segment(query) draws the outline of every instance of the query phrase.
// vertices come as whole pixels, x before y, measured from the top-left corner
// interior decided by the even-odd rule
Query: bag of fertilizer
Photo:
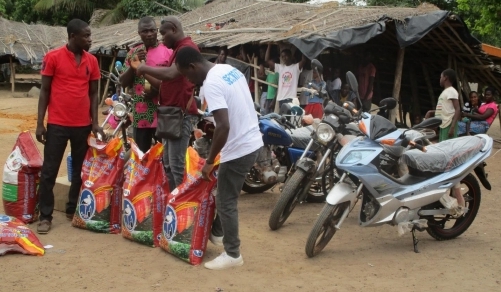
[[[43,246],[33,232],[21,221],[16,218],[0,214],[0,256],[10,253],[20,253],[28,255],[36,255],[43,256],[45,251]]]
[[[40,173],[42,166],[43,160],[34,140],[27,130],[19,135],[11,153],[5,162],[4,167],[2,189],[2,199],[5,212],[7,215],[15,217],[25,223],[30,223],[38,220],[38,212],[37,208],[38,196],[37,192],[38,188]]]
[[[122,217],[122,226],[121,230],[122,236],[126,238],[148,246],[154,247],[158,246],[158,241],[161,230],[161,224],[156,223],[162,221],[163,207],[163,197],[168,189],[168,185],[162,161],[163,145],[158,143],[150,148],[148,152],[144,153],[138,148],[134,141],[130,140],[131,146],[131,153],[130,158],[125,167],[123,190]]]
[[[215,166],[214,171],[210,174],[212,181],[204,181],[201,175],[201,171],[205,163],[205,159],[199,157],[197,153],[193,148],[189,147],[187,151],[187,155],[186,174],[184,182],[169,194],[166,199],[163,220],[161,223],[162,232],[159,243],[161,248],[181,259],[195,265],[201,264],[207,245],[215,213],[215,196],[217,184],[217,170],[219,162],[219,155],[215,160]]]
[[[120,233],[120,214],[124,163],[125,165],[123,143],[121,139],[117,137],[112,139],[108,143],[100,142],[91,134],[88,139],[89,147],[82,166],[82,185],[75,214],[73,218],[72,225],[76,227],[102,233]]]

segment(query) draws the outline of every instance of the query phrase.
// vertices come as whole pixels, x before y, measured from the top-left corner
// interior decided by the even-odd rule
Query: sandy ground
[[[272,208],[279,194],[277,190],[256,195],[242,194],[239,205],[240,215],[240,232],[245,266],[225,271],[209,271],[202,266],[194,267],[157,248],[149,248],[124,239],[119,235],[106,235],[73,228],[62,213],[55,212],[52,231],[47,235],[38,236],[42,243],[53,245],[42,258],[22,255],[8,255],[0,258],[0,291],[125,291],[217,291],[218,287],[224,291],[501,291],[501,232],[497,219],[499,215],[499,197],[501,166],[499,162],[501,155],[497,155],[487,160],[493,191],[482,190],[483,196],[479,214],[470,229],[458,239],[446,242],[437,242],[425,233],[419,233],[421,254],[413,253],[411,235],[399,237],[396,228],[389,226],[370,228],[361,228],[357,226],[359,206],[354,209],[339,232],[320,255],[309,260],[304,253],[306,238],[323,204],[305,204],[298,207],[283,228],[275,232],[270,231],[267,223]],[[0,91],[0,165],[3,165],[19,132],[25,129],[35,131],[37,98],[12,98],[10,92]],[[210,244],[204,260],[212,259],[223,250]],[[501,133],[497,119],[489,133],[498,139]],[[60,175],[67,173],[63,164]],[[30,228],[37,229],[33,223]]]

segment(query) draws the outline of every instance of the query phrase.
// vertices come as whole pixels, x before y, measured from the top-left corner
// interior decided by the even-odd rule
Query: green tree
[[[428,0],[424,1],[420,0],[367,0],[366,3],[369,6],[390,6],[411,7],[415,7],[419,5],[424,2],[427,2],[435,5],[441,9],[446,10],[453,11],[457,6],[456,0]]]
[[[501,29],[500,25],[501,11],[501,4],[499,0],[456,0],[459,14],[467,24],[473,34],[478,37],[482,41],[497,46],[501,46]]]

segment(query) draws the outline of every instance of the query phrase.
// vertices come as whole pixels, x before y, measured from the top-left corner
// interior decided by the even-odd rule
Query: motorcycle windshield
[[[371,140],[375,140],[380,138],[384,136],[397,130],[396,126],[388,120],[381,116],[377,115],[373,115],[372,117],[371,115],[370,130],[370,138]]]

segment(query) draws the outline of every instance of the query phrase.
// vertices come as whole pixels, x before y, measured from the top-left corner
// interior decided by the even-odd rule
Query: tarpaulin
[[[297,47],[304,55],[310,59],[316,58],[320,53],[326,49],[331,48],[342,50],[364,43],[386,31],[386,23],[394,19],[383,16],[377,22],[357,27],[348,28],[327,33],[324,35],[313,35],[303,38],[291,37],[288,41]],[[418,41],[430,31],[442,24],[445,19],[449,16],[450,12],[441,10],[423,15],[406,17],[404,21],[395,21],[397,39],[399,44],[402,48],[413,44]]]

